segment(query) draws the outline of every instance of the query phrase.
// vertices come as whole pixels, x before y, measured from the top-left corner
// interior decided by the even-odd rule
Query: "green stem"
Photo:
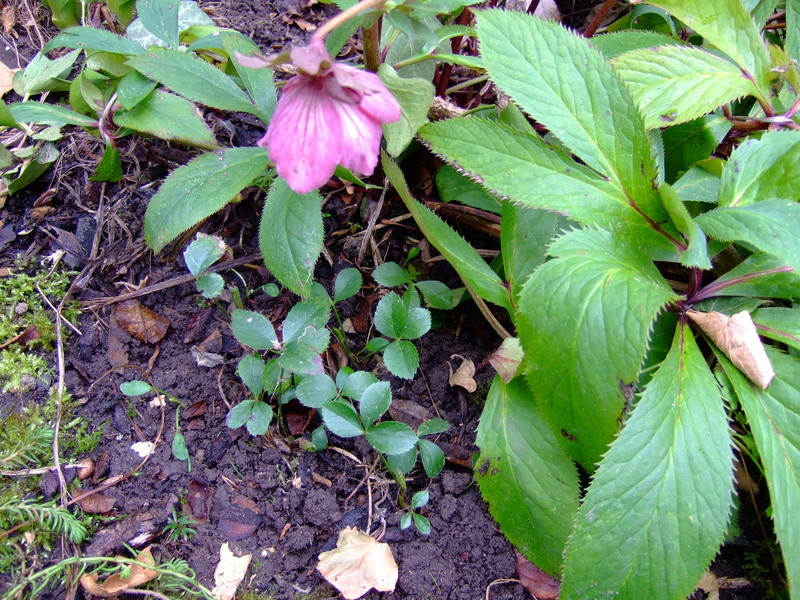
[[[374,8],[380,8],[385,4],[386,0],[362,0],[362,1],[341,12],[319,27],[312,36],[312,40],[320,42],[331,32],[337,27],[367,10]]]

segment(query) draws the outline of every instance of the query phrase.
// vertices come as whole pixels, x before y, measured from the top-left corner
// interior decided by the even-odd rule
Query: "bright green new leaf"
[[[98,127],[98,121],[94,119],[61,106],[52,104],[33,101],[7,104],[10,114],[17,123],[36,123],[63,126],[68,124],[89,127]]]
[[[742,75],[741,71],[736,65],[715,55],[693,47],[666,46],[630,52],[617,57],[611,62],[617,73],[628,86],[644,117],[646,128],[653,129],[689,121],[743,96],[757,94],[754,84]]]
[[[319,408],[334,399],[338,393],[336,386],[332,379],[328,375],[322,374],[314,374],[304,377],[296,389],[297,399],[305,406],[312,408]]]
[[[719,351],[716,356],[721,362],[743,407],[762,460],[769,489],[776,534],[782,549],[788,581],[789,594],[791,598],[800,598],[800,522],[797,518],[797,507],[800,500],[800,363],[798,359],[768,348],[768,355],[777,374],[766,390],[756,389]]]
[[[248,389],[255,398],[259,398],[264,389],[264,370],[266,365],[264,360],[260,356],[254,355],[245,355],[239,362],[237,369],[237,374]]]
[[[414,448],[418,440],[416,433],[406,424],[394,421],[388,421],[377,425],[367,430],[366,435],[367,441],[377,450],[382,453],[395,455],[404,453]]]
[[[546,127],[591,168],[608,178],[630,203],[656,222],[664,221],[666,216],[652,184],[657,178],[653,151],[638,109],[628,90],[599,52],[586,40],[556,23],[509,11],[491,10],[479,12],[477,18],[481,52],[490,78],[526,112]]]
[[[715,209],[697,217],[697,221],[708,235],[722,241],[743,241],[779,258],[793,267],[800,273],[800,203],[782,200],[766,200],[741,207],[727,207]]]
[[[430,330],[431,324],[431,312],[423,308],[412,308],[399,296],[393,291],[381,298],[375,312],[374,321],[376,329],[382,334],[395,339],[402,339],[411,340],[419,338]]]
[[[171,449],[174,457],[179,460],[187,460],[189,457],[189,453],[184,436],[179,430],[174,433]]]
[[[416,289],[421,293],[427,305],[431,308],[446,310],[453,308],[455,299],[453,291],[440,281],[431,280],[417,282],[415,285]]]
[[[782,342],[800,351],[800,306],[795,306],[791,308],[783,307],[774,307],[760,308],[755,311],[751,315],[760,335]]]
[[[358,436],[365,433],[359,418],[354,408],[349,402],[339,399],[323,405],[320,409],[326,427],[334,434],[344,438]]]
[[[563,551],[578,509],[579,485],[577,471],[544,419],[535,399],[522,378],[516,378],[507,385],[498,377],[494,378],[479,422],[476,442],[481,453],[474,470],[482,495],[489,505],[490,511],[508,539],[535,564],[549,573],[557,576],[560,572]]]
[[[382,165],[387,176],[425,236],[443,255],[465,283],[469,286],[483,299],[511,311],[511,307],[507,290],[499,277],[469,243],[468,243],[440,218],[413,198],[408,188],[403,175],[399,168],[386,154],[382,152]]]
[[[388,261],[378,266],[373,270],[372,275],[373,279],[381,286],[386,287],[396,287],[409,284],[413,281],[408,271],[395,262]]]
[[[353,267],[348,267],[339,272],[336,277],[334,284],[334,289],[333,302],[340,302],[354,296],[361,288],[363,281],[362,275],[358,269]]]
[[[161,90],[154,92],[131,109],[114,113],[114,121],[117,125],[152,135],[164,139],[182,142],[202,148],[211,149],[217,147],[215,137],[193,104],[182,97]]]
[[[445,463],[445,455],[441,448],[435,443],[425,439],[420,439],[418,442],[419,453],[422,461],[423,467],[428,477],[433,478],[437,477],[441,472]]]
[[[216,236],[202,234],[198,234],[197,238],[190,244],[183,254],[185,263],[190,272],[196,277],[201,276],[211,265],[222,257],[226,249],[226,245],[222,239]]]
[[[153,48],[148,53],[134,57],[127,63],[149,78],[159,82],[179,94],[193,101],[221,110],[246,112],[268,121],[269,116],[251,102],[246,93],[237,86],[230,77],[200,58],[177,50],[157,48]]]
[[[694,590],[701,575],[715,555],[726,533],[733,493],[733,456],[726,413],[719,388],[687,325],[677,329],[671,350],[633,410],[621,433],[601,462],[579,511],[575,531],[568,541],[560,599],[581,600],[593,598],[681,600]]]
[[[419,355],[417,350],[412,342],[405,340],[396,340],[387,345],[383,351],[383,356],[384,362],[388,370],[395,376],[405,379],[413,379],[419,366]]]
[[[378,72],[381,80],[398,101],[401,108],[401,116],[398,122],[384,124],[383,129],[386,140],[386,150],[391,156],[396,157],[404,150],[413,139],[418,129],[428,121],[427,115],[430,109],[434,94],[434,88],[430,80],[418,78],[401,78],[392,67],[384,63],[380,65]]]
[[[800,132],[794,131],[766,132],[760,139],[751,139],[744,142],[734,150],[722,175],[719,199],[719,206],[746,206],[763,200],[778,199],[797,201],[800,187],[800,173],[797,166],[800,161]]]
[[[257,350],[276,350],[280,348],[280,344],[273,326],[269,320],[263,315],[252,311],[240,309],[233,309],[231,317],[231,328],[238,341],[245,345]]]
[[[658,189],[665,207],[677,229],[681,232],[688,243],[686,249],[681,254],[681,263],[688,267],[696,267],[706,270],[711,269],[711,262],[707,247],[706,238],[702,230],[690,214],[684,203],[672,187],[665,183],[661,183]]]
[[[322,220],[321,204],[322,199],[319,193],[315,191],[302,195],[294,192],[282,178],[278,178],[273,181],[266,199],[259,230],[259,245],[266,266],[283,285],[302,297],[310,296],[314,268],[322,250],[324,232]]]
[[[715,46],[734,60],[737,65],[753,77],[762,93],[769,90],[770,68],[770,60],[766,45],[761,37],[758,27],[743,6],[741,0],[647,0],[647,4],[659,7],[667,11],[703,37],[706,42]],[[636,5],[644,0],[632,0]]]
[[[133,55],[144,53],[145,49],[136,42],[112,32],[91,27],[71,27],[64,30],[46,44],[44,48],[45,52],[62,47],[105,52],[114,54]]]
[[[555,240],[549,253],[557,258],[547,262],[531,275],[522,290],[519,304],[518,329],[525,356],[522,367],[544,414],[572,456],[591,472],[616,432],[625,400],[622,385],[635,383],[647,349],[650,329],[658,313],[675,296],[652,263],[636,248],[619,241],[607,232],[599,230],[581,230],[568,233]]]
[[[272,69],[253,68],[241,65],[235,58],[235,52],[245,55],[253,54],[258,48],[252,40],[238,32],[230,31],[223,36],[223,45],[229,56],[233,57],[231,60],[244,85],[254,102],[262,111],[262,119],[266,117],[267,121],[273,114],[277,99]]]
[[[145,217],[145,239],[156,253],[182,233],[222,208],[247,186],[251,185],[255,179],[266,172],[268,163],[267,150],[256,147],[246,147],[221,150],[199,156],[170,174],[150,201]]]
[[[139,396],[153,391],[152,386],[147,382],[140,380],[130,380],[132,381],[123,382],[119,387],[122,393],[127,396]]]
[[[392,400],[392,395],[389,382],[384,381],[374,383],[367,387],[360,396],[359,410],[363,424],[367,427],[371,427],[390,407]]]

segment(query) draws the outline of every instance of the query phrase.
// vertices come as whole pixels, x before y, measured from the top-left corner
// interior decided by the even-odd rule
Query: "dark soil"
[[[87,489],[117,475],[125,478],[101,493],[115,501],[108,520],[80,550],[86,555],[114,555],[126,543],[140,548],[152,542],[162,561],[176,556],[187,560],[201,582],[211,588],[221,544],[228,541],[236,554],[251,553],[254,558],[242,587],[269,594],[275,599],[340,597],[314,570],[318,554],[335,546],[338,531],[349,524],[374,531],[385,526],[383,541],[390,543],[401,572],[395,593],[370,593],[365,598],[479,600],[492,580],[515,577],[515,553],[487,512],[468,466],[474,447],[474,434],[492,371],[485,359],[500,341],[473,307],[440,316],[440,327],[420,340],[421,374],[411,382],[390,377],[375,361],[362,366],[391,381],[395,400],[448,421],[452,428],[440,437],[451,460],[440,477],[432,481],[416,470],[408,480],[409,492],[427,488],[432,499],[424,510],[434,529],[428,536],[399,528],[398,487],[372,468],[377,458],[365,443],[331,438],[347,455],[330,448],[317,454],[301,450],[298,437],[289,435],[283,421],[261,438],[225,427],[227,404],[234,405],[248,396],[234,370],[244,351],[229,329],[230,297],[211,304],[203,302],[191,282],[141,295],[141,302],[170,321],[169,333],[157,344],[147,344],[109,326],[117,303],[105,299],[186,275],[178,245],[154,257],[141,240],[142,220],[147,201],[168,171],[192,158],[192,152],[157,141],[130,141],[121,148],[128,175],[119,185],[88,182],[101,144],[84,133],[62,143],[63,163],[21,194],[12,197],[0,213],[0,228],[18,235],[0,245],[0,267],[12,265],[20,253],[36,264],[57,248],[68,249],[67,264],[88,274],[74,285],[73,296],[86,308],[76,326],[84,333],[66,339],[66,389],[81,402],[76,411],[104,433],[91,456],[99,471],[82,485]],[[329,8],[286,0],[200,2],[223,24],[244,31],[268,53],[302,39]],[[318,264],[317,279],[330,290],[335,273],[347,266],[362,267],[367,284],[359,297],[345,304],[345,316],[356,320],[372,313],[377,296],[369,276],[373,261],[356,262],[356,247],[346,233],[352,225],[362,229],[377,198],[338,191],[326,203],[327,256]],[[237,258],[254,254],[260,198],[255,192],[208,221],[201,231],[223,235]],[[175,404],[153,405],[151,396],[129,399],[118,391],[122,381],[146,378],[182,402],[181,426],[191,455],[191,465],[173,458],[170,443],[174,432]],[[423,236],[405,226],[389,226],[376,235],[383,259],[401,262]],[[476,362],[479,389],[473,395],[448,385],[448,361],[455,366],[454,353]],[[273,279],[256,261],[237,269],[247,286],[231,271],[222,272],[228,286],[238,285],[243,296]],[[170,542],[163,530],[172,509],[195,516],[197,534],[184,541]],[[244,305],[279,321],[294,300],[286,291],[274,300],[255,292]],[[234,145],[250,145],[261,135],[259,124],[238,115],[232,119]],[[132,443],[156,439],[163,416],[164,429],[159,446],[141,469],[130,475],[142,459],[131,450]],[[45,388],[20,397],[5,395],[0,402],[5,411],[45,400]],[[493,600],[530,597],[518,584],[491,587]],[[224,359],[217,367],[199,366],[191,350],[198,347]],[[742,577],[741,555],[733,552],[734,561],[719,563],[725,575]],[[724,590],[722,598],[757,598],[760,590],[749,584],[739,591]],[[21,56],[29,59],[37,42],[13,41]],[[439,261],[433,274],[455,285],[454,274]],[[385,219],[405,212],[388,197],[382,215]],[[353,349],[358,351],[366,340],[366,328],[353,336]],[[54,209],[42,219],[31,210],[43,202]],[[101,250],[96,260],[88,260],[95,235]],[[53,187],[56,194],[44,202],[41,195]],[[55,493],[45,477],[42,491]],[[63,598],[64,590],[53,590],[51,598]],[[112,369],[122,362],[138,367]],[[402,412],[393,414],[399,421],[409,418]],[[310,421],[305,436],[317,425]]]

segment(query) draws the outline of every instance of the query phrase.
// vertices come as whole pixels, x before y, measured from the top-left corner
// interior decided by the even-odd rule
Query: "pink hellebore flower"
[[[377,163],[383,124],[398,121],[401,115],[399,103],[381,82],[376,74],[334,62],[326,50],[321,40],[313,40],[309,46],[290,50],[290,58],[300,71],[286,83],[267,131],[257,145],[269,147],[270,159],[276,164],[278,172],[295,192],[303,194],[318,188],[327,182],[339,164],[361,175],[371,175]],[[275,59],[265,63],[264,59],[238,56],[239,62],[246,66],[264,66],[275,64]]]

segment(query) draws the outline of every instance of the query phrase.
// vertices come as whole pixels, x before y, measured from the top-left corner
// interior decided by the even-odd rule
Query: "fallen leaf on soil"
[[[110,364],[114,367],[120,366],[129,363],[128,353],[123,338],[125,333],[118,323],[116,317],[115,312],[112,312],[109,321],[109,325],[107,337],[107,357]]]
[[[224,362],[224,357],[219,354],[207,352],[204,352],[195,346],[191,346],[190,351],[198,366],[213,368],[222,365]]]
[[[2,96],[13,89],[13,81],[14,73],[20,69],[12,69],[0,61],[0,96]],[[4,9],[3,13],[4,21],[5,19],[6,11]]]
[[[417,429],[421,423],[429,419],[433,416],[428,409],[412,400],[406,400],[398,398],[392,400],[389,410],[390,415],[394,420],[399,421],[408,425],[415,429]]]
[[[690,310],[686,313],[714,342],[717,346],[731,361],[745,375],[762,389],[766,389],[775,374],[771,364],[767,356],[749,312],[742,311],[730,317],[718,312],[701,312]]]
[[[223,346],[223,340],[222,335],[219,329],[215,329],[212,333],[207,336],[197,347],[201,352],[217,353],[221,351]]]
[[[14,8],[11,4],[2,8],[2,24],[4,33],[7,34],[11,31],[16,23],[16,17]]]
[[[80,581],[83,588],[91,595],[107,598],[114,597],[128,590],[133,589],[156,578],[159,574],[155,571],[134,563],[130,569],[130,574],[126,577],[122,577],[118,574],[114,574],[101,583],[98,582],[99,574],[88,574],[81,576]],[[137,556],[138,562],[155,565],[149,546]]]
[[[153,442],[147,441],[143,441],[141,442],[137,442],[131,445],[131,449],[141,457],[144,458],[153,452],[155,445]]]
[[[209,521],[212,498],[212,491],[208,484],[195,478],[189,482],[186,497],[190,513],[194,520],[200,523],[206,523]]]
[[[340,531],[337,542],[337,548],[320,554],[317,569],[325,579],[340,591],[345,599],[354,600],[361,597],[374,587],[378,591],[394,591],[398,576],[398,568],[388,544],[378,542],[371,536],[353,527],[348,527]]]
[[[706,595],[706,600],[719,600],[719,591],[720,587],[719,582],[715,574],[710,571],[706,571],[701,578],[697,585],[697,588],[703,591]]]
[[[285,408],[286,420],[289,431],[293,436],[300,436],[304,434],[312,420],[316,416],[317,411],[306,407],[293,399]]]
[[[169,320],[150,309],[137,300],[133,299],[118,303],[114,311],[118,324],[130,335],[140,340],[154,345],[165,336],[169,326]]]
[[[227,541],[220,546],[220,561],[217,566],[214,573],[214,580],[215,584],[212,590],[212,595],[218,600],[232,600],[236,593],[238,587],[244,578],[253,554],[247,554],[240,557],[235,556],[229,547]]]
[[[0,345],[0,350],[4,349],[14,344],[18,344],[24,348],[32,341],[40,339],[41,335],[37,327],[30,324],[25,330],[9,339],[1,344]]]
[[[520,553],[516,552],[517,560],[516,564],[518,577],[522,586],[539,600],[557,600],[560,592],[560,582],[533,564]]]
[[[205,414],[207,410],[207,402],[204,400],[198,400],[192,404],[183,411],[182,416],[187,419],[192,419],[201,416]]]
[[[255,502],[248,498],[241,495],[235,495],[231,500],[230,505],[222,514],[218,526],[218,528],[223,538],[228,541],[235,541],[244,539],[250,537],[256,530],[261,522],[260,510]]]
[[[450,356],[452,358],[457,357],[462,359],[462,363],[454,373],[449,363],[448,366],[450,373],[448,382],[450,386],[459,386],[471,393],[476,391],[477,387],[477,383],[474,379],[475,367],[473,360],[463,358],[459,355],[455,354]]]
[[[76,502],[85,513],[102,514],[110,512],[113,508],[116,502],[114,498],[102,495],[98,493],[87,496],[80,499]]]
[[[520,342],[518,338],[506,338],[497,350],[493,353],[489,359],[489,363],[497,372],[505,383],[509,383],[514,378],[523,358],[523,351]]]

